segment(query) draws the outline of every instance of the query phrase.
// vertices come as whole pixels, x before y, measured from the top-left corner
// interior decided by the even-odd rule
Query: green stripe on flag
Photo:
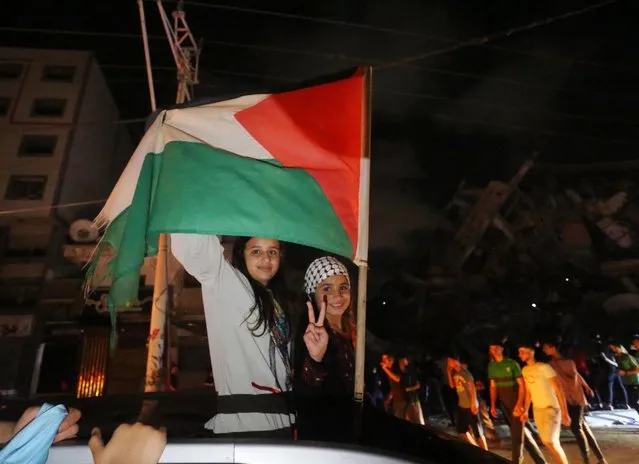
[[[107,243],[116,249],[117,255],[110,261],[109,272],[112,282],[109,298],[110,308],[120,308],[134,305],[138,298],[139,273],[145,256],[157,254],[158,233],[181,233],[256,236],[272,238],[313,247],[350,258],[353,254],[353,246],[342,224],[321,188],[308,172],[302,169],[284,167],[273,160],[260,160],[238,156],[200,143],[175,141],[168,143],[162,153],[146,155],[131,205],[110,224],[101,247]]]
[[[186,142],[172,142],[167,144],[163,153],[155,156],[160,160],[159,181],[160,189],[156,189],[149,229],[154,232],[173,232],[206,234],[258,236],[278,239],[310,246],[351,258],[353,251],[353,245],[329,201],[316,181],[303,169],[287,168],[280,165],[274,160],[260,160],[242,157],[198,143]]]

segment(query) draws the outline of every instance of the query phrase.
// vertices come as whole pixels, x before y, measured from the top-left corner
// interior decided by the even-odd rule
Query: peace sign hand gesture
[[[304,335],[303,338],[309,354],[312,359],[317,362],[322,362],[327,349],[329,337],[324,325],[327,304],[324,301],[321,306],[319,317],[315,321],[315,316],[313,306],[311,302],[307,302],[309,323]]]

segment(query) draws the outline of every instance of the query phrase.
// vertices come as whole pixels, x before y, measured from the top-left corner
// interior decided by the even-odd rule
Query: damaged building
[[[372,305],[393,307],[393,314],[383,324],[394,326],[396,334],[409,329],[415,339],[459,332],[463,334],[481,327],[508,332],[533,325],[542,331],[552,326],[560,333],[565,325],[576,327],[570,321],[578,320],[582,339],[596,330],[612,332],[620,330],[608,315],[627,319],[626,330],[633,330],[634,310],[639,309],[639,186],[637,180],[639,162],[631,162],[584,165],[546,165],[528,159],[509,181],[494,180],[479,188],[462,183],[440,216],[432,245],[426,254],[429,262],[420,264],[422,275],[404,273],[387,285],[384,294]],[[416,311],[420,324],[409,324]],[[451,317],[441,318],[442,312]]]

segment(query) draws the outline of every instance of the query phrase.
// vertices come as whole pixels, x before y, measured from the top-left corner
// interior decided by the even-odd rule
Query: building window
[[[76,71],[76,67],[72,66],[45,66],[43,69],[42,80],[46,82],[52,82],[69,83],[73,82],[75,75]]]
[[[23,135],[18,152],[18,156],[35,157],[44,157],[53,156],[57,143],[58,137],[55,135]]]
[[[7,97],[0,97],[0,117],[4,117],[8,115],[9,113],[10,108],[11,104],[11,99]]]
[[[63,116],[66,106],[67,100],[63,99],[40,98],[34,100],[31,111],[31,117],[59,117]]]
[[[20,176],[16,175],[10,177],[5,196],[5,200],[43,200],[47,180],[47,176]]]
[[[22,63],[8,62],[0,62],[0,80],[14,80],[19,79],[22,74],[23,69],[24,65]]]

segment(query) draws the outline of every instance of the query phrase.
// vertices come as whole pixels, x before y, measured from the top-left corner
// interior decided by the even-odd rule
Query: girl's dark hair
[[[253,279],[249,273],[246,264],[244,253],[247,243],[252,237],[237,237],[234,243],[232,253],[232,265],[242,273],[248,281],[252,289],[255,299],[255,303],[247,317],[247,321],[257,310],[257,321],[249,328],[254,337],[260,337],[270,330],[275,322],[275,308],[274,299],[276,299],[289,321],[292,314],[292,298],[291,294],[288,290],[282,270],[283,260],[283,245],[280,241],[280,268],[270,281],[267,287]]]

